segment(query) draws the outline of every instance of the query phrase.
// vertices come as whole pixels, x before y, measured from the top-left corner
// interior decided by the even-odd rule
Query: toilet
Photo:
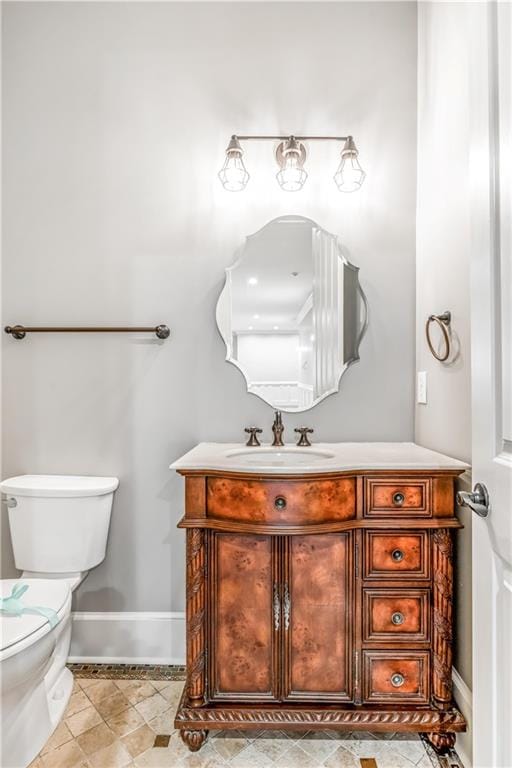
[[[26,768],[37,755],[60,721],[70,697],[73,684],[72,674],[66,667],[71,639],[71,595],[90,570],[102,562],[105,556],[113,497],[119,482],[117,478],[103,477],[47,475],[22,475],[0,482],[0,491],[7,496],[10,529],[16,567],[23,572],[18,579],[0,580],[0,597],[5,601],[21,583],[28,587],[20,599],[23,609],[21,613],[0,611],[0,698],[1,716],[0,765],[4,768]],[[45,616],[38,612],[41,607]]]

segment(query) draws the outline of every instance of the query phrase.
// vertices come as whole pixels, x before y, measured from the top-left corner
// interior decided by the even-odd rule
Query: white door
[[[473,121],[470,160],[472,210],[471,214],[472,238],[471,270],[473,479],[486,485],[490,498],[490,513],[486,519],[473,515],[473,638],[474,668],[473,700],[474,768],[512,768],[512,236],[512,58],[512,6],[510,2],[475,3],[472,12],[471,36],[473,59],[471,78],[471,113]]]

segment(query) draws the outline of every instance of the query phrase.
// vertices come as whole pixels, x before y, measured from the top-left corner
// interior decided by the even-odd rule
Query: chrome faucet
[[[284,427],[282,421],[282,416],[280,411],[275,411],[275,418],[272,426],[272,430],[274,437],[272,444],[273,447],[280,447],[284,446],[282,435],[284,431]]]

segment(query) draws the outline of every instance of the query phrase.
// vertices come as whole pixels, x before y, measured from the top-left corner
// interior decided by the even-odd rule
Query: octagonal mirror
[[[285,216],[273,220],[247,239],[237,254],[234,264],[226,269],[226,280],[217,304],[217,324],[226,345],[226,360],[238,367],[245,377],[248,391],[258,396],[275,408],[290,412],[306,411],[329,395],[338,391],[341,377],[348,366],[359,359],[359,347],[367,325],[367,303],[359,281],[359,270],[344,257],[338,238],[320,227],[312,220],[298,216]]]

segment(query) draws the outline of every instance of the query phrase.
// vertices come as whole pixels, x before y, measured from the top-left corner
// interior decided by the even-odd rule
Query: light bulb
[[[348,137],[345,142],[341,155],[341,159],[340,164],[334,177],[334,180],[339,190],[343,192],[352,192],[357,190],[361,187],[366,175],[358,160],[358,151],[352,137]]]
[[[218,176],[224,188],[229,191],[241,191],[245,189],[250,177],[246,169],[242,158],[243,152],[240,144],[236,136],[233,135],[226,150],[226,158],[222,168],[219,173]]]
[[[281,169],[276,175],[277,180],[282,189],[286,191],[297,191],[301,190],[307,178],[307,173],[303,167],[306,157],[306,151],[304,145],[291,136],[287,141],[281,143],[278,147],[276,153],[276,157]]]

